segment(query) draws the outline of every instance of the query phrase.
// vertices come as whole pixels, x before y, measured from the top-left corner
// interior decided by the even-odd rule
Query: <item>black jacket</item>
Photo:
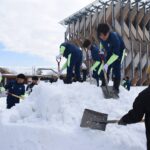
[[[144,90],[140,93],[139,94],[136,98],[133,104],[133,109],[129,111],[126,115],[122,117],[122,121],[127,124],[136,123],[141,121],[144,115],[145,115],[145,124],[146,128],[147,144],[147,150],[150,150],[150,86]]]
[[[24,95],[25,93],[25,88],[24,84],[20,84],[15,81],[11,81],[13,82],[9,82],[6,86],[5,84],[5,88],[9,93],[14,94],[18,96]],[[8,93],[7,100],[7,108],[11,108],[13,106],[17,103],[19,103],[19,98],[17,98],[9,94]]]
[[[26,87],[26,92],[27,90],[29,94],[31,94],[33,87],[37,84],[32,83],[30,84]]]

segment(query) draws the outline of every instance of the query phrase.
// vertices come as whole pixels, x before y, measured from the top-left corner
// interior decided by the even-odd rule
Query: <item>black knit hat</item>
[[[17,78],[25,79],[26,78],[24,74],[19,74],[18,73]]]

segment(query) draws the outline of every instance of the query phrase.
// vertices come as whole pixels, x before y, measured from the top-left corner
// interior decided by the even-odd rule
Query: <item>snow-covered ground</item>
[[[41,83],[36,87],[29,97],[14,107],[10,110],[5,110],[5,102],[4,98],[1,99],[0,104],[0,149],[5,150],[113,150],[146,150],[145,128],[143,123],[125,126],[120,126],[116,124],[111,125],[107,125],[106,131],[104,133],[103,131],[80,128],[80,124],[83,112],[85,108],[91,109],[100,112],[109,114],[109,119],[119,119],[126,113],[131,109],[133,101],[140,91],[141,91],[146,87],[132,87],[129,93],[125,88],[121,87],[120,99],[111,99],[107,100],[103,98],[103,95],[101,89],[95,86],[88,83],[74,83],[70,85],[65,85],[61,81],[52,84],[48,83]]]

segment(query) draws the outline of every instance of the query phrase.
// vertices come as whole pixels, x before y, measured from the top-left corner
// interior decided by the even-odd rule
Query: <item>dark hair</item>
[[[82,45],[83,48],[87,48],[90,44],[91,46],[91,41],[89,39],[85,39]]]
[[[38,77],[37,76],[33,76],[32,79],[33,80],[38,80]]]
[[[97,29],[97,33],[98,39],[101,34],[107,35],[106,34],[110,31],[110,29],[109,25],[105,23],[100,23],[102,24],[99,24]]]
[[[129,76],[126,76],[126,80],[129,80]]]
[[[18,73],[17,78],[25,79],[26,78],[24,74],[19,74]]]

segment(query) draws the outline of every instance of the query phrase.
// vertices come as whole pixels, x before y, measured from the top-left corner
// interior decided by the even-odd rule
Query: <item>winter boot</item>
[[[104,86],[106,86],[106,83],[104,77],[101,81],[101,87]]]
[[[119,92],[120,80],[121,79],[118,79],[114,78],[113,81],[113,87],[114,91],[118,94]]]
[[[62,80],[64,81],[64,84],[71,84],[72,82],[72,81],[66,78],[67,79]]]

